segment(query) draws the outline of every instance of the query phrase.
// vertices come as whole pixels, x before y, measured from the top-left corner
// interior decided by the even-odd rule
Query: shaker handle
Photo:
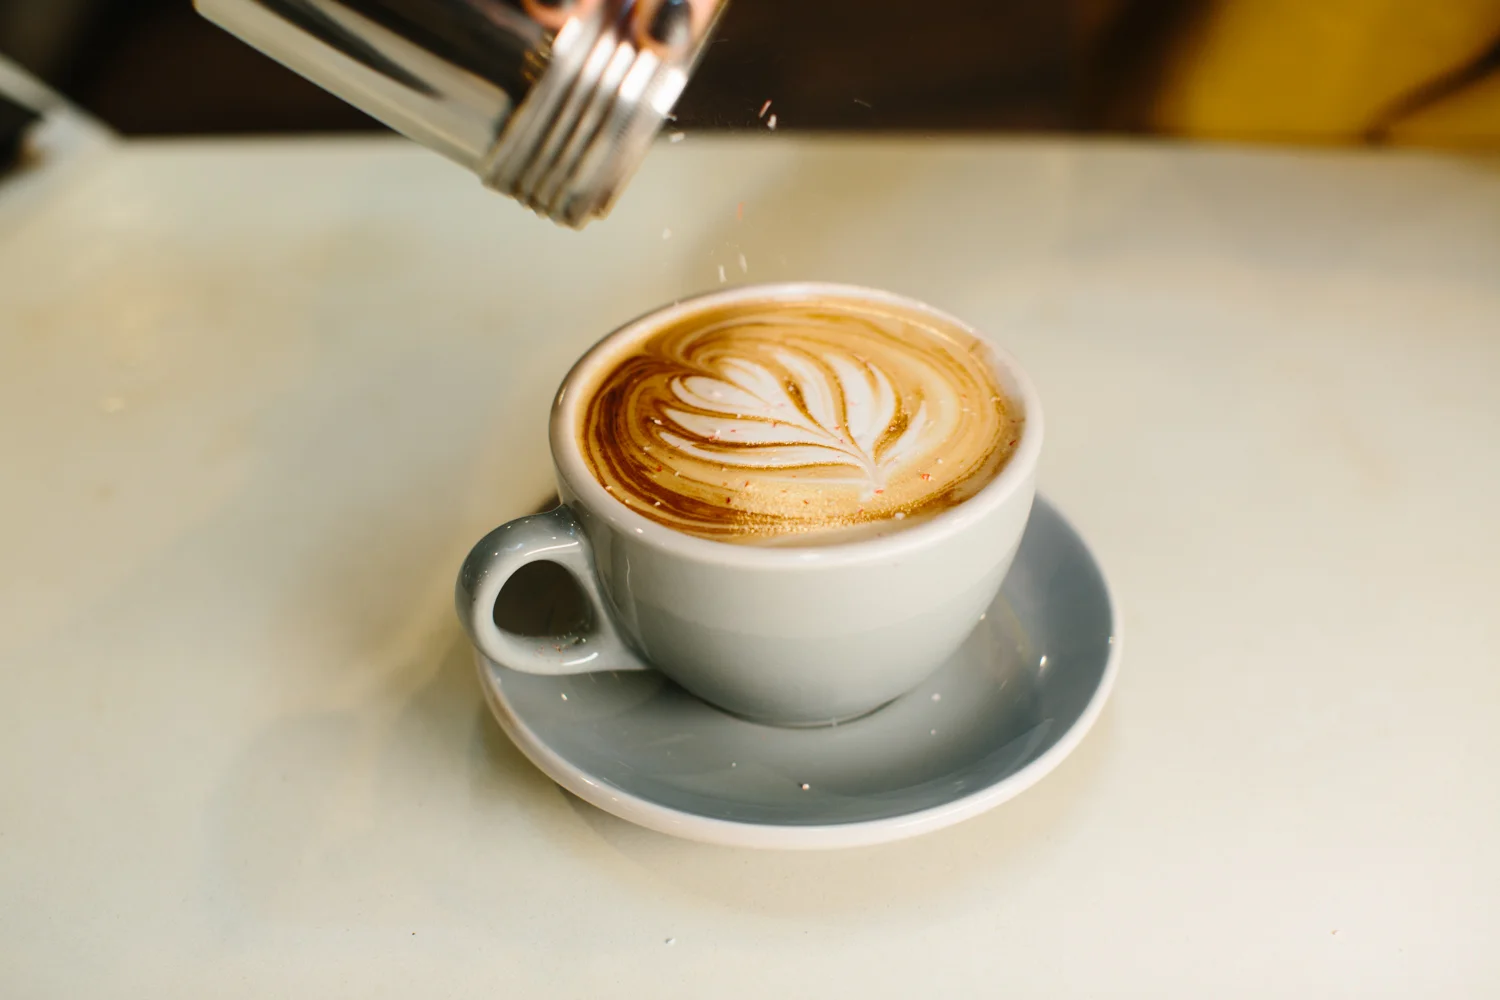
[[[458,614],[472,641],[485,656],[502,666],[526,673],[558,676],[593,672],[652,669],[624,642],[599,585],[592,548],[575,515],[564,505],[551,511],[514,520],[495,529],[477,543],[466,558],[458,577],[455,596]],[[517,635],[500,628],[494,620],[494,607],[507,581],[522,567],[538,561],[554,562],[570,572],[589,604],[589,622],[582,632],[570,635],[562,645],[551,639]]]

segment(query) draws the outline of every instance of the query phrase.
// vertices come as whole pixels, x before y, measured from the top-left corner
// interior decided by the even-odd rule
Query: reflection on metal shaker
[[[636,29],[637,0],[194,0],[200,13],[279,61],[405,135],[461,164],[494,188],[561,224],[578,227],[605,215],[649,149],[652,140],[681,93],[704,46],[707,29],[692,37],[676,28],[666,40],[656,28],[666,9],[685,5],[663,0],[646,32]]]

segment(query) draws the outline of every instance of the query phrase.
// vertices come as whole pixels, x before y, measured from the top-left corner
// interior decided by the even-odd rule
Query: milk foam
[[[578,444],[590,469],[619,501],[663,524],[716,540],[752,543],[834,542],[855,529],[905,526],[954,505],[976,492],[1004,466],[1021,431],[1021,416],[997,386],[986,346],[960,328],[888,306],[822,297],[805,301],[765,301],[713,307],[683,318],[628,345],[583,394]]]

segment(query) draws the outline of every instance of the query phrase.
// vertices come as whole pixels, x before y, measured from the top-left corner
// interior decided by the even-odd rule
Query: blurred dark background
[[[1008,130],[1147,133],[1300,142],[1389,141],[1475,146],[1500,146],[1500,0],[949,0],[919,5],[906,0],[734,0],[678,112],[686,128],[754,127],[761,102],[773,98],[782,127],[792,129]],[[132,135],[368,130],[381,126],[198,17],[188,0],[0,0],[0,50],[121,131]]]

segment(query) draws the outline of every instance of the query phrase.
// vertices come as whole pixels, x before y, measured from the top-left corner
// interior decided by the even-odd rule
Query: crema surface
[[[765,300],[707,307],[620,347],[578,397],[578,445],[590,472],[623,504],[661,524],[703,538],[747,544],[825,544],[910,525],[967,499],[992,479],[1008,460],[1020,435],[1022,417],[997,385],[986,346],[964,330],[897,307],[819,297],[807,300]]]

